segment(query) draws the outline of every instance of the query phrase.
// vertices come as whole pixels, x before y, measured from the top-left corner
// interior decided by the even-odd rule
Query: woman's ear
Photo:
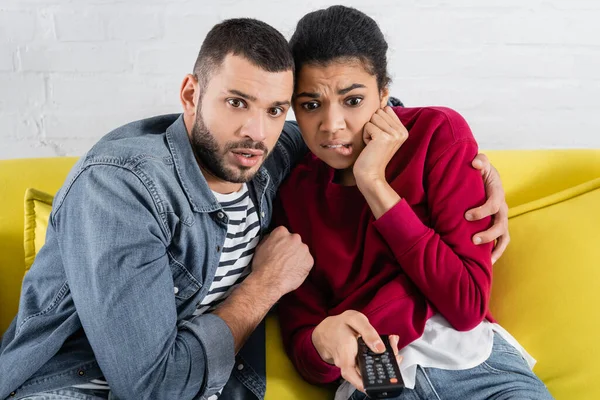
[[[386,87],[381,90],[381,99],[380,108],[384,108],[387,104],[389,99],[389,89],[390,88]]]

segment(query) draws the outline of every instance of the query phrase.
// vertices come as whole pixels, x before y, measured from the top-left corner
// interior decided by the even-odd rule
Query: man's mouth
[[[261,150],[251,149],[233,149],[232,151],[234,154],[238,154],[243,156],[249,158],[256,156],[262,156],[265,152]]]
[[[259,160],[263,157],[265,152],[263,150],[249,149],[234,149],[230,151],[233,155],[235,160],[237,160],[237,164],[244,167],[251,167],[257,164]]]

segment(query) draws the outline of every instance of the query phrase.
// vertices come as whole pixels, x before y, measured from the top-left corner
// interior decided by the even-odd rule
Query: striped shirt
[[[246,184],[243,185],[240,191],[229,194],[213,193],[228,217],[227,233],[221,252],[219,264],[208,292],[195,311],[193,315],[200,315],[213,310],[219,304],[226,299],[229,295],[245,278],[251,271],[251,261],[256,247],[259,241],[259,235],[260,223],[257,211],[252,201]],[[102,379],[95,379],[86,384],[73,386],[78,389],[97,390],[110,390],[108,383]],[[221,393],[222,389],[216,394],[212,396],[207,400],[216,400]]]
[[[259,241],[259,233],[260,223],[256,209],[250,197],[245,183],[240,191],[229,194],[213,193],[228,217],[228,222],[226,238],[221,252],[220,261],[208,293],[201,302],[194,315],[198,315],[213,310],[218,304],[225,300],[228,296],[245,278],[250,272],[250,264],[256,247]]]

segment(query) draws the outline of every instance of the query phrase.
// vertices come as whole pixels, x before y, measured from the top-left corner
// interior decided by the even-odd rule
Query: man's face
[[[205,88],[201,88],[196,119],[191,132],[191,142],[202,168],[220,180],[233,183],[241,183],[249,181],[259,169],[281,134],[293,91],[293,74],[291,70],[282,72],[268,72],[239,56],[228,55],[220,66],[213,73]]]

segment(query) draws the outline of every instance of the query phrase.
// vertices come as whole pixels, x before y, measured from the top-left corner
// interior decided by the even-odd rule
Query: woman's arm
[[[374,225],[391,248],[400,266],[438,311],[458,330],[470,330],[483,320],[488,310],[492,273],[490,253],[492,244],[476,246],[471,240],[473,234],[487,228],[491,222],[489,218],[474,222],[467,221],[464,217],[465,212],[470,208],[485,201],[485,193],[480,174],[469,165],[479,150],[463,117],[450,110],[440,108],[434,140],[445,141],[435,144],[440,150],[425,168],[425,188],[432,229],[425,225],[417,216],[406,201],[400,198],[385,180],[381,167],[375,168],[376,160],[387,165],[391,157],[385,159],[381,150],[368,154],[369,146],[379,140],[386,143],[380,148],[392,148],[391,142],[403,135],[388,131],[399,130],[398,121],[377,124],[377,129],[372,129],[370,142],[357,161],[354,170],[358,185],[377,219]],[[361,160],[362,156],[374,158],[370,160]],[[364,170],[367,165],[373,166],[372,170]]]

